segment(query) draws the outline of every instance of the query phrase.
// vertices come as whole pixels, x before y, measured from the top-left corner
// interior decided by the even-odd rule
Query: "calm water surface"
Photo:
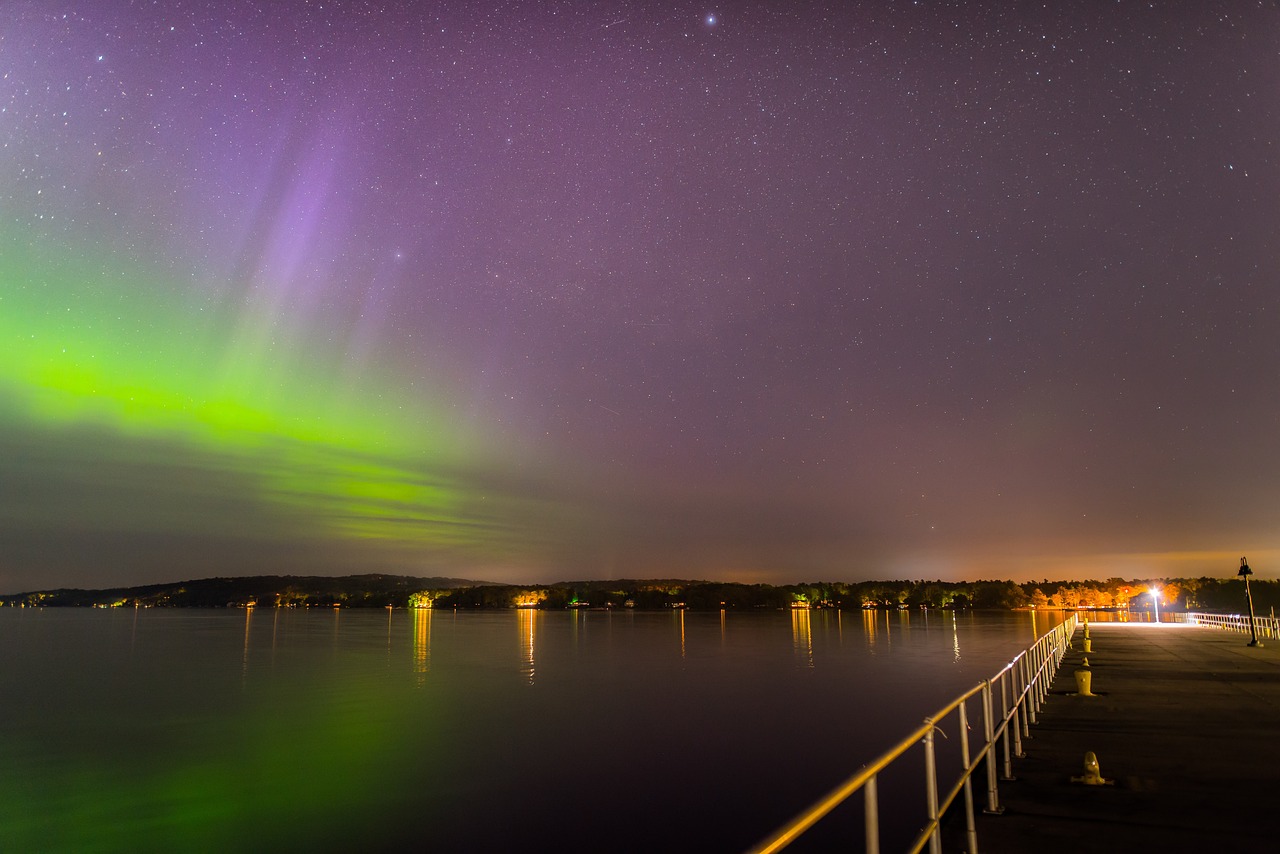
[[[1054,615],[893,612],[641,613],[636,612],[10,609],[0,609],[0,726],[0,851],[350,850],[537,851],[742,850],[910,731],[929,713],[990,675],[1058,620]],[[916,826],[904,813],[895,829],[894,782],[884,782],[881,794],[889,838]],[[856,816],[823,832],[862,838]]]

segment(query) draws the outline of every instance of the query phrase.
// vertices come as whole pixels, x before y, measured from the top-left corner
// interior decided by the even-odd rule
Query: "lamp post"
[[[1249,576],[1252,575],[1252,571],[1248,565],[1246,557],[1242,557],[1240,561],[1241,565],[1237,575],[1244,578],[1249,611],[1249,620],[1250,624],[1251,640],[1248,646],[1255,647],[1261,647],[1264,645],[1257,638],[1255,624],[1254,610],[1249,583]]]
[[[1154,610],[1154,622],[1159,623],[1160,622],[1159,615],[1159,599],[1160,589],[1156,587],[1151,587],[1148,592],[1153,596]]]

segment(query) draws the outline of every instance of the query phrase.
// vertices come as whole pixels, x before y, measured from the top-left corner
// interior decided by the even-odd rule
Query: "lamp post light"
[[[1156,587],[1151,587],[1148,592],[1152,595],[1154,606],[1154,620],[1157,624],[1160,622],[1159,615],[1159,599],[1160,589]]]
[[[1248,565],[1245,557],[1241,557],[1241,563],[1238,575],[1244,578],[1249,611],[1249,620],[1250,624],[1251,640],[1248,646],[1255,647],[1263,647],[1262,643],[1258,641],[1256,633],[1254,610],[1249,583],[1249,578],[1252,574],[1252,571]]]

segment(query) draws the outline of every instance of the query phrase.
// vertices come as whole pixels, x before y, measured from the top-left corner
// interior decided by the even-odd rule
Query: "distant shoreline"
[[[770,609],[817,610],[1120,610],[1147,611],[1153,607],[1152,589],[1159,591],[1161,610],[1238,610],[1244,603],[1243,583],[1237,579],[1182,579],[1014,582],[1009,580],[824,582],[778,585],[671,579],[569,581],[535,585],[511,585],[447,577],[418,577],[376,574],[353,576],[261,576],[208,578],[169,583],[93,590],[53,589],[0,596],[0,607],[254,607],[421,608],[486,610],[517,609],[661,610],[684,609],[700,611]],[[1254,581],[1252,594],[1260,612],[1280,605],[1280,581]]]

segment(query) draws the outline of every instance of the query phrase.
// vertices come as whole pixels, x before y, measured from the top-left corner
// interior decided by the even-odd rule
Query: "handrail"
[[[1010,779],[1012,756],[1022,757],[1021,739],[1034,722],[1077,626],[1078,616],[1072,613],[1065,621],[1049,631],[994,675],[952,700],[897,745],[857,771],[753,849],[748,854],[769,854],[782,850],[859,790],[864,793],[864,834],[867,854],[880,854],[877,776],[919,743],[925,745],[925,785],[927,821],[908,851],[916,854],[928,846],[932,854],[941,854],[941,821],[963,792],[968,854],[978,854],[972,778],[985,761],[987,794],[986,813],[1000,813],[997,780],[998,753],[1002,750],[1004,779]],[[938,775],[934,736],[942,721],[955,714],[960,735],[961,772],[943,798],[938,799]],[[975,756],[970,756],[968,703],[975,697],[981,697],[983,741]],[[999,690],[999,705],[994,693]]]
[[[1232,614],[1215,614],[1204,612],[1188,612],[1185,616],[1185,621],[1200,625],[1204,625],[1242,633],[1250,633],[1249,619],[1248,615]],[[1253,620],[1257,636],[1273,640],[1280,639],[1280,618],[1272,617],[1254,617]]]

